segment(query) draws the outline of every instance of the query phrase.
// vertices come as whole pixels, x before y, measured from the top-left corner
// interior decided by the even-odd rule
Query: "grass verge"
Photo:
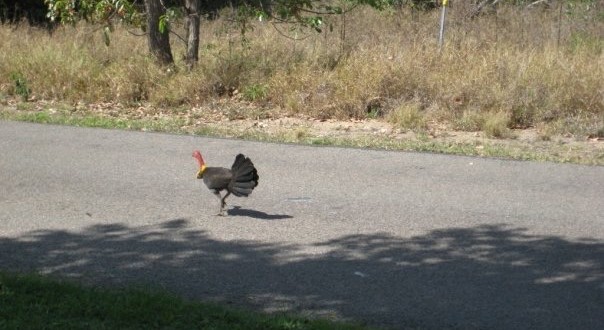
[[[461,141],[433,138],[421,132],[410,138],[400,138],[369,133],[358,135],[332,135],[314,134],[311,130],[284,128],[273,130],[265,130],[258,126],[245,126],[228,125],[223,122],[211,124],[205,123],[191,124],[191,120],[175,114],[155,118],[145,117],[137,118],[115,117],[84,111],[73,114],[68,111],[44,110],[12,110],[0,107],[0,120],[11,120],[50,124],[68,125],[86,127],[111,128],[170,133],[200,135],[212,137],[222,137],[266,142],[293,143],[305,145],[353,147],[392,150],[440,153],[447,154],[499,158],[519,160],[544,161],[593,165],[604,165],[604,150],[600,148],[588,148],[589,143],[563,143],[552,141],[544,141],[527,143],[516,140],[490,139],[478,139]]]
[[[167,293],[138,289],[116,289],[112,290],[81,286],[74,283],[51,279],[36,275],[11,274],[0,271],[0,328],[5,329],[186,329],[365,329],[361,326],[321,320],[311,320],[284,315],[269,315],[244,311],[212,304],[187,301]]]

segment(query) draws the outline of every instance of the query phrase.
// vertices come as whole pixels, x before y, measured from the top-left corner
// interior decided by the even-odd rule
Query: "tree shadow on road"
[[[394,237],[388,234],[350,235],[308,246],[292,244],[269,244],[251,241],[222,241],[211,238],[206,232],[189,228],[187,219],[176,219],[148,227],[131,227],[121,224],[98,224],[80,232],[58,230],[34,231],[18,237],[0,237],[0,264],[2,269],[13,271],[34,271],[80,279],[88,283],[114,285],[131,284],[157,286],[187,297],[221,301],[265,311],[287,311],[356,320],[373,325],[401,328],[408,326],[426,329],[458,328],[467,329],[604,329],[604,242],[594,240],[567,240],[560,237],[529,235],[525,229],[503,225],[488,225],[466,228],[448,228],[409,238]],[[317,249],[328,252],[323,254],[311,253]]]

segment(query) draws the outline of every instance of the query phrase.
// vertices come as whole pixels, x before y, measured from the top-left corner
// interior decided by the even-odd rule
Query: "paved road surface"
[[[427,154],[270,144],[187,136],[41,125],[0,121],[0,269],[36,270],[102,284],[142,283],[194,298],[211,299],[268,311],[285,311],[360,321],[369,324],[397,328],[412,326],[427,329],[604,329],[604,167],[593,167],[484,159]],[[218,201],[195,177],[196,167],[190,151],[199,147],[210,165],[229,166],[239,151],[251,157],[260,171],[260,184],[249,198],[230,198],[230,217],[217,217]]]

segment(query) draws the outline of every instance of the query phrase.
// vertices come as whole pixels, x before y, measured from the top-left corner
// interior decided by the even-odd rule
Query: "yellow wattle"
[[[197,173],[197,178],[201,178],[206,169],[206,165],[204,164],[203,166],[202,164],[198,172]]]

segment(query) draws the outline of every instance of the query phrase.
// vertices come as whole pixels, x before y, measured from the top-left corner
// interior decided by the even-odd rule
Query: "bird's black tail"
[[[250,159],[241,154],[238,154],[231,168],[233,175],[231,182],[229,184],[229,189],[234,195],[239,197],[244,196],[248,196],[258,184],[259,177],[256,169]]]

